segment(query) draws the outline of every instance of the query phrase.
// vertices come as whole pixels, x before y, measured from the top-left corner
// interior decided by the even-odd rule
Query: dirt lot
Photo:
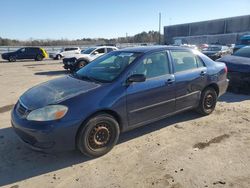
[[[119,143],[111,152],[104,156],[96,159],[91,159],[84,157],[76,151],[64,153],[46,154],[35,152],[25,147],[19,140],[11,128],[10,121],[10,110],[22,93],[33,85],[67,74],[62,68],[62,64],[57,61],[48,61],[36,62],[31,61],[12,63],[6,63],[0,62],[0,158],[0,186],[16,188],[21,187],[91,187],[104,187],[108,188],[121,187],[168,187],[177,188],[210,187],[250,187],[250,96],[228,93],[220,98],[215,112],[210,116],[202,117],[193,112],[187,112],[132,131],[121,135]]]

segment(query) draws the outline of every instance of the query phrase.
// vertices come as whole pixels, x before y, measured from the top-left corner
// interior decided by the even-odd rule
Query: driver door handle
[[[203,76],[207,75],[206,74],[206,71],[201,71],[200,75]]]
[[[173,78],[169,78],[168,80],[167,78],[166,84],[168,85],[172,85],[175,81],[175,79]]]

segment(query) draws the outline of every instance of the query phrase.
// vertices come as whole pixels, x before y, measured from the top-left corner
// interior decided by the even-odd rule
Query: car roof
[[[116,48],[118,47],[112,46],[94,46],[93,48]],[[89,47],[91,48],[93,47]]]
[[[225,45],[221,45],[211,44],[213,45],[208,45],[208,47],[221,47]]]
[[[131,52],[136,52],[145,53],[157,51],[166,50],[193,50],[188,47],[173,46],[161,45],[157,45],[153,46],[144,46],[136,47],[132,47],[121,49],[120,50],[120,51]]]
[[[24,48],[39,48],[40,50],[40,47],[33,47],[29,46],[27,47],[21,47]]]

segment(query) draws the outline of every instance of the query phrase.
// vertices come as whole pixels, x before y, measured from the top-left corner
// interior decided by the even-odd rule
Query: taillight
[[[224,67],[225,73],[228,73],[228,69],[226,65],[225,64],[225,69]]]

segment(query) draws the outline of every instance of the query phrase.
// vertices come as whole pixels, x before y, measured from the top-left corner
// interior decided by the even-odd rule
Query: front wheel
[[[83,60],[79,61],[77,66],[78,70],[82,68],[88,64],[87,61]]]
[[[59,54],[55,56],[57,57],[54,59],[59,60],[63,57]]]
[[[8,60],[10,61],[8,62],[15,62],[16,61],[16,57],[14,56],[10,56]]]
[[[81,153],[90,157],[98,157],[103,155],[109,152],[114,146],[117,142],[119,137],[120,131],[118,122],[111,115],[105,114],[100,114],[91,118],[80,130],[77,137],[77,146]]]
[[[217,95],[216,90],[211,87],[206,88],[203,92],[202,92],[199,105],[197,109],[196,109],[198,113],[202,114],[203,115],[207,115],[211,114],[214,110],[217,102]]]

